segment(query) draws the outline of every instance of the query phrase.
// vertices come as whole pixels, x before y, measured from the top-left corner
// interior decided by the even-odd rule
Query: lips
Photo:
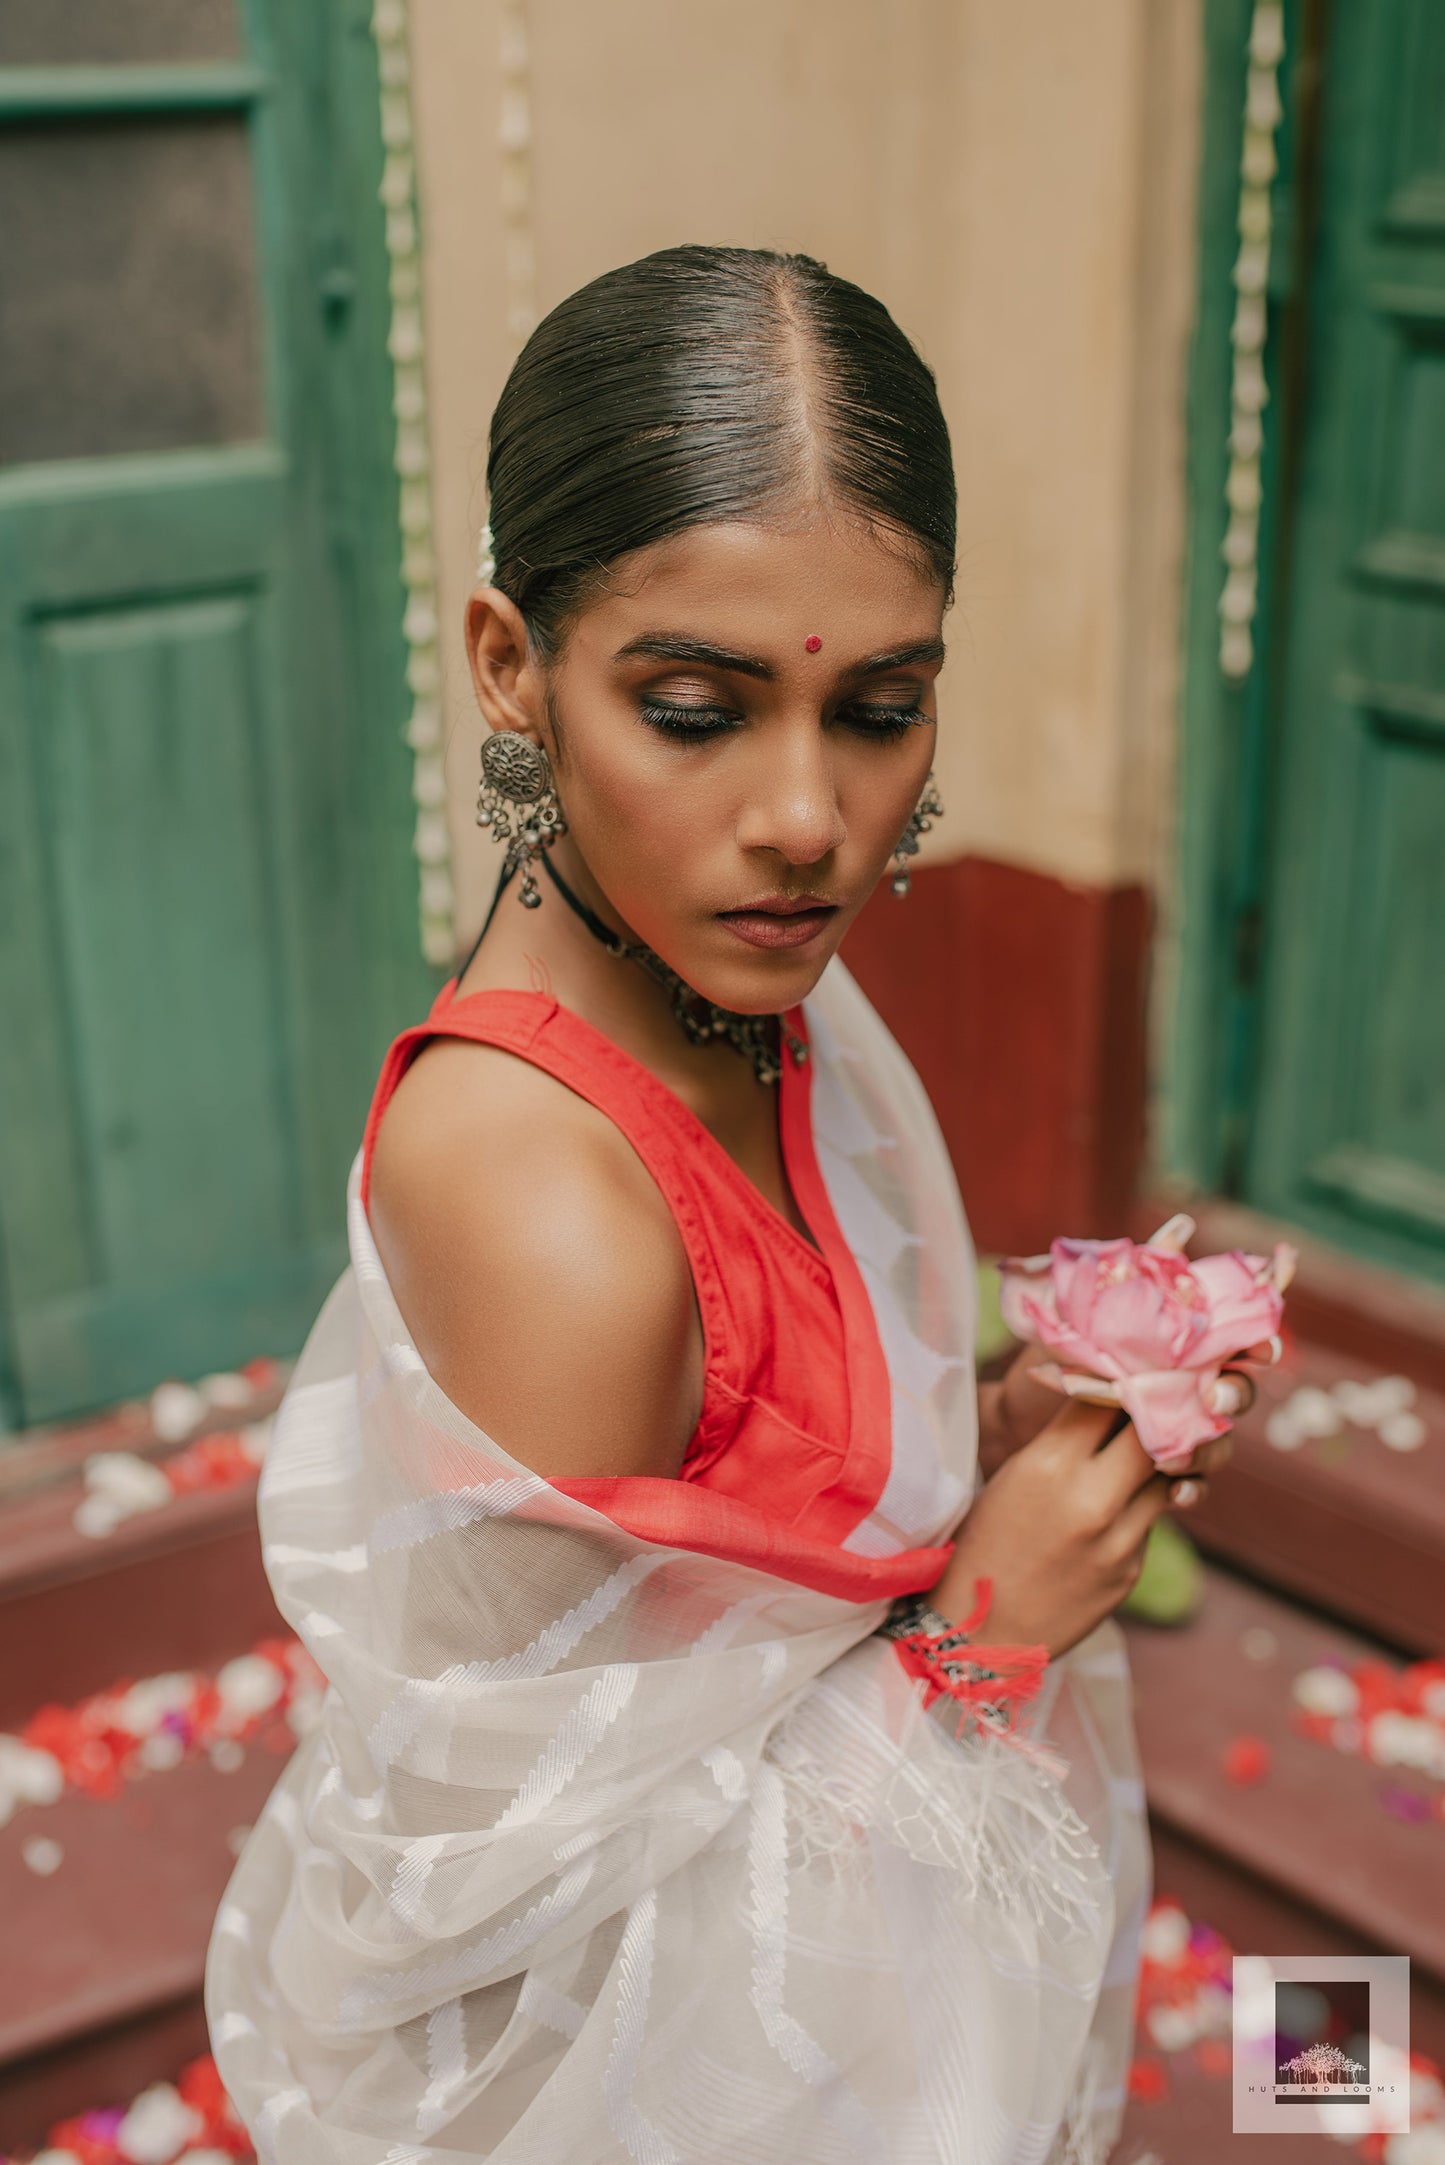
[[[805,944],[820,934],[836,912],[837,906],[812,896],[789,897],[776,896],[738,910],[718,913],[719,921],[748,944],[760,947],[791,947]]]

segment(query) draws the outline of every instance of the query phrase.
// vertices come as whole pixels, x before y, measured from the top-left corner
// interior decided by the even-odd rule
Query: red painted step
[[[1242,1954],[1367,1950],[1409,1956],[1413,2042],[1445,2060],[1445,1825],[1437,1818],[1405,1824],[1382,1807],[1380,1792],[1391,1784],[1433,1799],[1441,1786],[1399,1767],[1385,1769],[1302,1735],[1293,1728],[1292,1680],[1300,1672],[1333,1657],[1349,1664],[1382,1651],[1350,1630],[1319,1619],[1216,1565],[1210,1565],[1202,1608],[1185,1626],[1162,1628],[1126,1619],[1136,1718],[1157,1858],[1185,1858],[1201,1908]],[[1257,1785],[1239,1786],[1223,1771],[1226,1748],[1240,1734],[1260,1737],[1270,1749],[1270,1771]],[[1233,1916],[1222,1916],[1228,1886],[1236,1888]],[[1257,1916],[1261,1935],[1251,1943],[1246,1926]]]
[[[165,1465],[176,1453],[159,1444],[143,1403],[70,1428],[32,1433],[0,1449],[0,1730],[15,1728],[44,1700],[70,1702],[107,1687],[120,1675],[145,1676],[178,1667],[213,1667],[281,1626],[262,1567],[256,1521],[256,1480],[176,1496],[159,1508],[135,1514],[98,1539],[75,1530],[74,1515],[85,1494],[84,1459],[93,1452],[122,1451]],[[245,1418],[264,1418],[279,1396],[280,1383],[257,1395]]]
[[[0,1914],[5,1920],[5,1959],[0,1965],[0,2153],[40,2143],[51,2122],[94,2098],[133,2093],[206,2043],[199,1998],[211,1925],[236,1857],[228,1837],[253,1823],[285,1764],[285,1757],[253,1742],[235,1772],[219,1772],[204,1757],[129,1781],[117,1796],[104,1800],[69,1793],[53,1805],[22,1807],[0,1831]],[[39,1836],[58,1842],[64,1854],[56,1870],[42,1877],[26,1864],[23,1848]]]
[[[1372,1430],[1344,1430],[1338,1437],[1308,1439],[1294,1449],[1278,1450],[1265,1437],[1270,1417],[1301,1386],[1329,1391],[1339,1381],[1372,1381],[1379,1375],[1355,1357],[1302,1341],[1292,1348],[1286,1364],[1259,1377],[1257,1404],[1237,1426],[1233,1456],[1188,1519],[1189,1533],[1204,1550],[1421,1657],[1445,1651],[1445,1394],[1418,1387],[1414,1409],[1426,1427],[1426,1442],[1408,1453],[1391,1450]]]

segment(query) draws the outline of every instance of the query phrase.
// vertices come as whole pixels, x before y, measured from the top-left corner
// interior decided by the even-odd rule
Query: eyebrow
[[[773,681],[777,672],[761,657],[737,652],[694,638],[660,632],[641,634],[618,649],[613,660],[646,659],[681,662],[709,666],[765,681]],[[861,659],[849,673],[858,676],[874,676],[905,666],[943,662],[946,652],[943,640],[935,638],[903,644]]]

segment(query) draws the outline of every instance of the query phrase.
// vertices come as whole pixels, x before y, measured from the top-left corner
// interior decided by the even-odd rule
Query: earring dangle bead
[[[528,908],[537,908],[542,900],[532,868],[540,853],[567,831],[546,751],[518,732],[500,731],[489,734],[481,747],[482,780],[477,807],[477,824],[489,830],[494,840],[507,843],[504,876],[521,867],[520,901]]]
[[[918,852],[920,835],[928,830],[945,811],[931,770],[926,783],[907,825],[893,853],[895,871],[891,883],[892,892],[897,896],[906,896],[910,889],[911,871],[909,860]]]

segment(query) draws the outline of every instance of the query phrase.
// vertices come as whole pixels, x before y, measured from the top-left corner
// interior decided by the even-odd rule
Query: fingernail
[[[1230,1417],[1241,1411],[1245,1403],[1246,1394],[1242,1382],[1236,1377],[1226,1375],[1218,1377],[1207,1393],[1207,1403],[1211,1411],[1223,1417]]]
[[[1183,1213],[1176,1213],[1150,1236],[1146,1245],[1154,1249],[1179,1254],[1183,1254],[1196,1229],[1194,1219]]]
[[[1175,1484],[1171,1494],[1171,1502],[1178,1507],[1189,1507],[1195,1503],[1199,1495],[1199,1484],[1187,1478]]]

